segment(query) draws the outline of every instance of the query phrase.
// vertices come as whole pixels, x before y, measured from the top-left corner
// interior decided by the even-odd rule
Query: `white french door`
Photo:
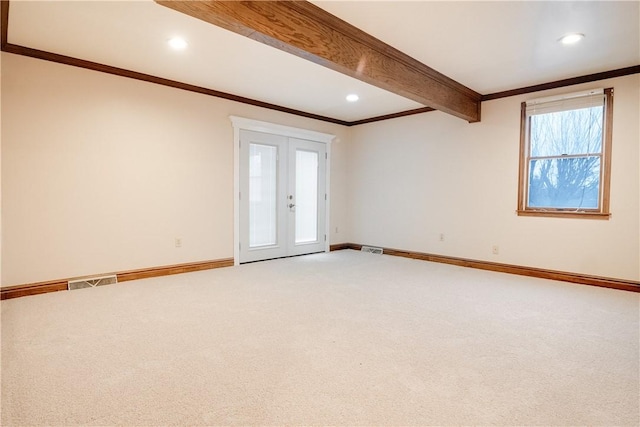
[[[240,244],[239,259],[241,263],[288,256],[325,251],[326,155],[326,146],[322,143],[272,134],[240,129],[239,172],[240,197],[239,204],[239,240]]]

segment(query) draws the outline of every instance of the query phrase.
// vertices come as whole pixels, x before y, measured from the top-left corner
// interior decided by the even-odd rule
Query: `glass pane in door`
[[[310,151],[296,150],[295,179],[295,244],[301,243],[316,242],[318,238],[317,234],[318,212],[318,153]]]
[[[255,247],[268,246],[277,244],[277,202],[277,147],[268,145],[251,143],[249,149],[249,247]]]

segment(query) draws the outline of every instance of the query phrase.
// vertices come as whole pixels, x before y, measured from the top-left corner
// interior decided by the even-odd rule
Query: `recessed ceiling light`
[[[349,102],[355,102],[359,100],[359,96],[356,94],[350,94],[346,96],[346,100]]]
[[[569,45],[577,43],[585,37],[585,35],[581,33],[572,33],[564,36],[559,39],[560,42],[565,45]]]
[[[171,48],[177,50],[185,50],[188,45],[187,41],[184,39],[180,37],[175,37],[168,40],[168,43]]]

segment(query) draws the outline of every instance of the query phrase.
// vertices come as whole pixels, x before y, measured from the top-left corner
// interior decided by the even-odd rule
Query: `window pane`
[[[569,155],[601,153],[602,147],[603,107],[591,107],[531,116],[531,132],[530,143],[531,157]]]
[[[277,227],[276,223],[277,179],[277,147],[251,143],[249,149],[250,153],[249,160],[249,247],[256,247],[277,244],[276,235]]]
[[[296,150],[296,193],[295,198],[296,202],[295,221],[295,243],[317,242],[318,238],[317,234],[318,186],[318,153],[300,150]]]
[[[560,208],[593,209],[598,208],[598,200],[600,192],[600,157],[591,156],[591,157],[545,159],[530,160],[529,187],[529,195],[528,206],[534,208]]]

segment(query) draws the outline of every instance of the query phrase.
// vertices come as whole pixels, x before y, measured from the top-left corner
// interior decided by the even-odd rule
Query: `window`
[[[610,174],[613,88],[588,92],[535,100],[522,103],[518,207],[518,215],[609,219],[609,190]]]

